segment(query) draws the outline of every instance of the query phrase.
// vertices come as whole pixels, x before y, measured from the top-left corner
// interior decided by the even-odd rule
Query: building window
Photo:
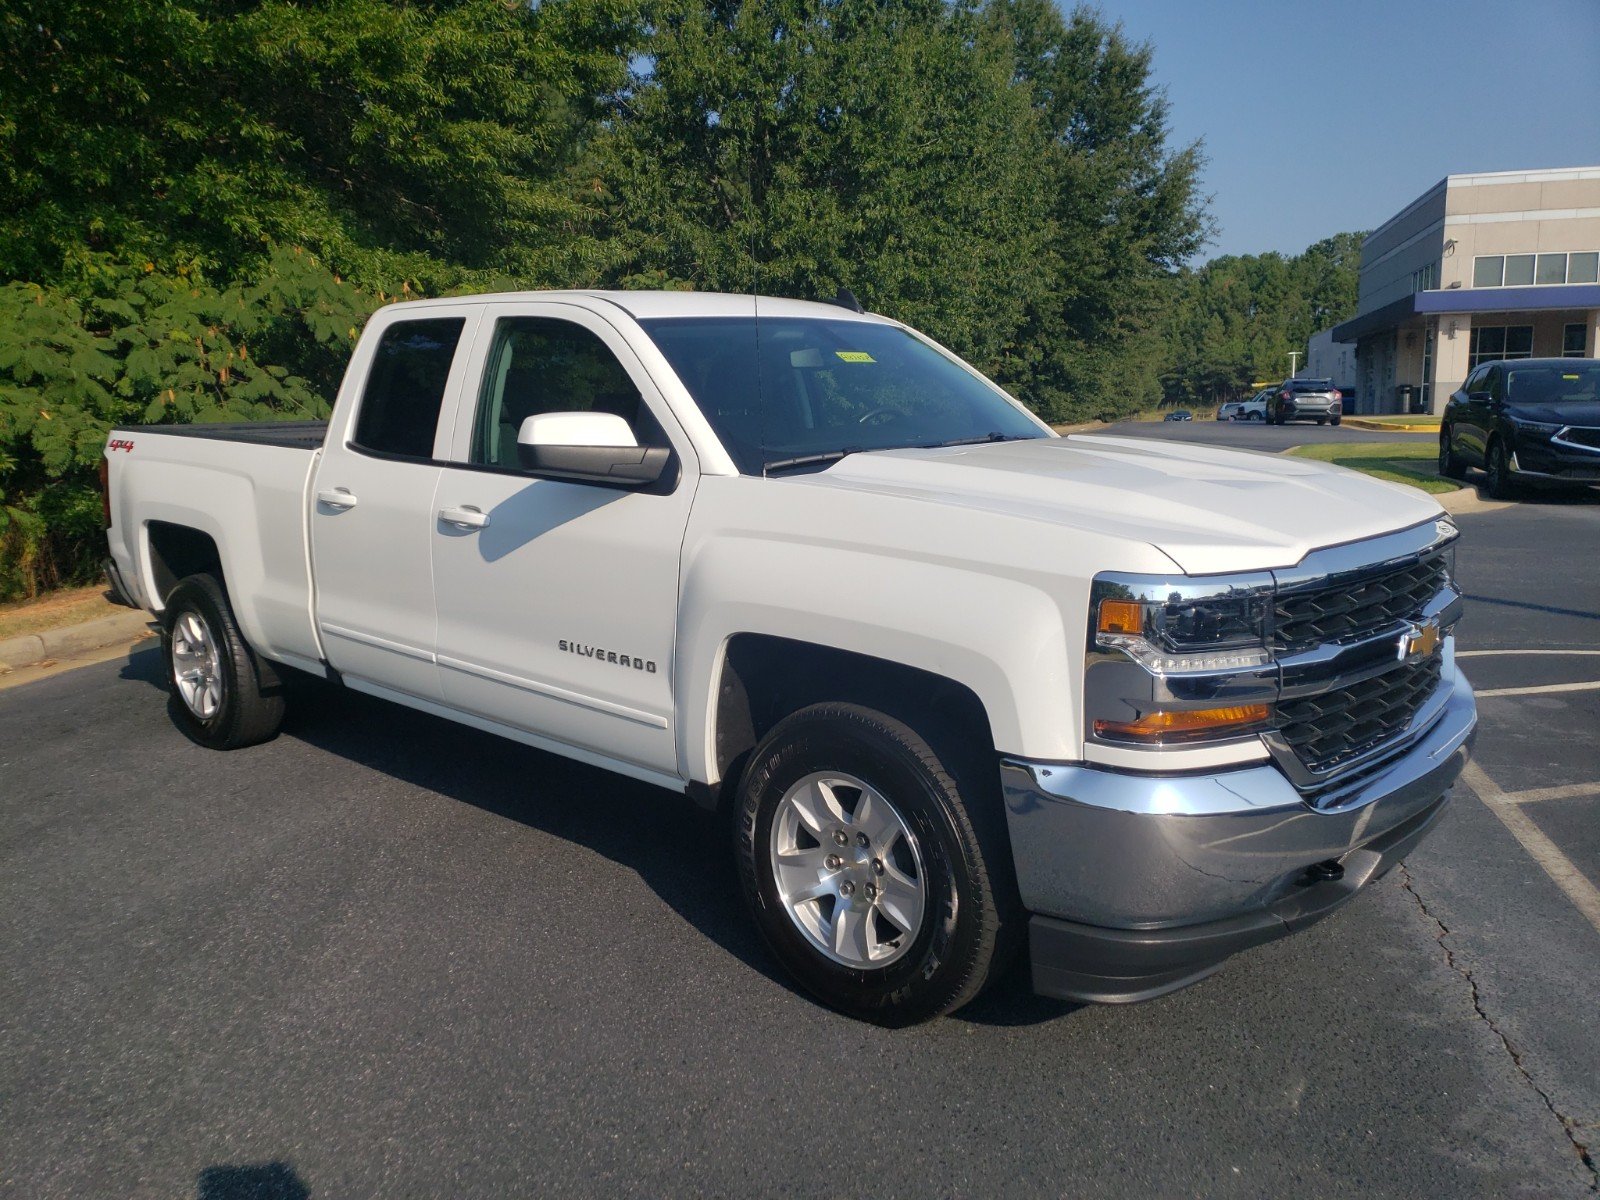
[[[1505,286],[1525,286],[1534,284],[1535,274],[1535,255],[1531,254],[1506,255],[1505,276]]]
[[[1505,286],[1556,285],[1600,282],[1600,251],[1478,256],[1474,258],[1473,287],[1484,288]],[[1413,291],[1418,290],[1417,279],[1425,272],[1414,272],[1413,277]]]
[[[1567,255],[1563,254],[1541,254],[1537,256],[1535,282],[1540,285],[1558,285],[1566,283]]]
[[[1411,281],[1413,293],[1421,291],[1437,289],[1440,281],[1440,263],[1436,261],[1416,271],[1412,272]]]
[[[1562,356],[1580,358],[1585,357],[1587,334],[1586,326],[1581,323],[1569,323],[1564,326]]]
[[[1492,326],[1476,327],[1471,330],[1469,362],[1469,369],[1475,369],[1480,363],[1504,359],[1523,359],[1532,357],[1533,329],[1531,325],[1514,326]]]

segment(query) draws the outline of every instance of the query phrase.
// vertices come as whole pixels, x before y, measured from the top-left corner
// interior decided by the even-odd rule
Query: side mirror
[[[639,447],[627,422],[615,414],[586,412],[558,412],[531,415],[523,421],[518,434],[518,459],[524,469],[538,477],[637,489],[658,482],[668,467],[672,453],[667,448]]]
[[[1479,390],[1467,393],[1467,399],[1476,403],[1480,403],[1488,401],[1489,397],[1489,392]]]

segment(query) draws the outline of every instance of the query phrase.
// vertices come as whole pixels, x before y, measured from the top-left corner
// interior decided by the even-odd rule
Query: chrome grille
[[[1436,554],[1364,578],[1279,592],[1274,607],[1274,646],[1281,653],[1377,633],[1399,621],[1419,617],[1427,604],[1448,582],[1444,556]]]
[[[1403,734],[1441,681],[1443,655],[1437,653],[1424,660],[1400,666],[1381,675],[1311,697],[1284,702],[1278,704],[1279,734],[1308,770],[1320,774],[1330,771]]]
[[[1557,434],[1557,440],[1595,449],[1600,449],[1600,428],[1588,427],[1567,427]]]

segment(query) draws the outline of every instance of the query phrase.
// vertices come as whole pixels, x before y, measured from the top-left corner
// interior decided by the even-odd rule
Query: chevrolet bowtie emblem
[[[1440,627],[1436,621],[1420,626],[1414,626],[1400,637],[1398,647],[1398,658],[1402,661],[1409,661],[1425,659],[1433,654],[1439,646],[1442,638]]]

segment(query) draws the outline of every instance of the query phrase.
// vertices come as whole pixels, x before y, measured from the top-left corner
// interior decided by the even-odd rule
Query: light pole
[[[1297,360],[1300,355],[1299,351],[1290,351],[1291,363],[1291,370],[1290,379],[1295,378],[1297,374]]]

